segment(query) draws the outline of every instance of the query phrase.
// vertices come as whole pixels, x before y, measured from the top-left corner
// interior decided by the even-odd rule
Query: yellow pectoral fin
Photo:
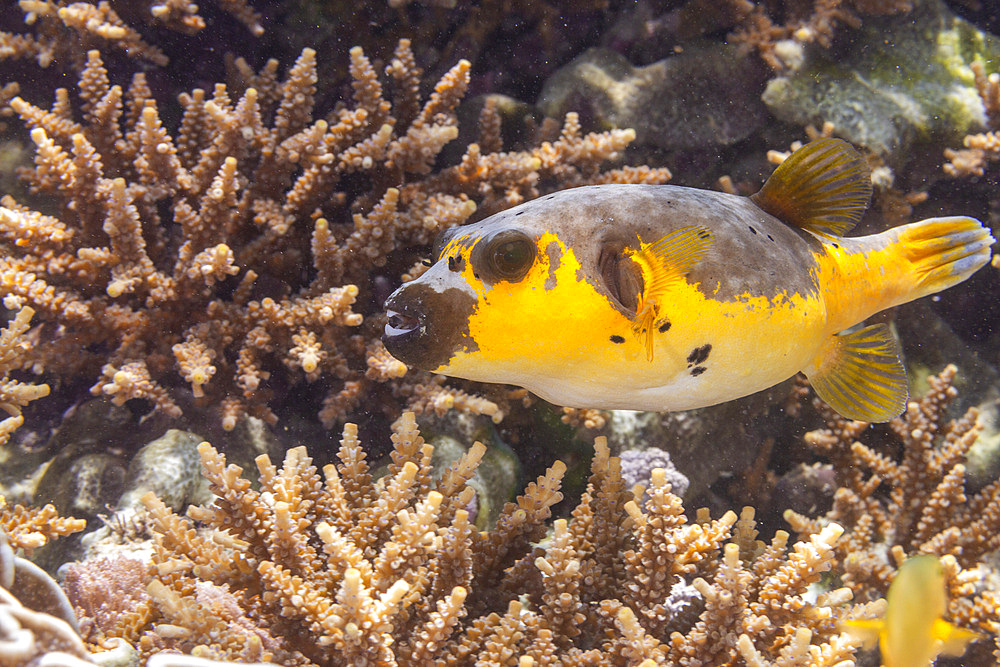
[[[976,632],[955,626],[942,619],[937,619],[932,629],[932,636],[942,642],[941,649],[941,654],[952,656],[960,656],[964,654],[968,644],[984,637]]]
[[[866,649],[873,649],[877,645],[880,635],[884,631],[885,625],[884,620],[872,619],[843,620],[840,625],[842,631],[861,641]]]
[[[840,414],[850,419],[871,422],[886,422],[900,415],[905,409],[908,396],[908,385],[905,370],[901,361],[898,343],[887,325],[876,324],[851,333],[832,336],[811,364],[804,371],[817,394]]]
[[[640,249],[625,248],[624,257],[631,259],[639,269],[643,284],[637,296],[636,318],[633,322],[633,331],[644,344],[648,360],[653,360],[653,347],[654,327],[659,317],[659,308],[672,287],[685,277],[690,270],[706,255],[713,241],[711,234],[705,227],[696,225],[679,229],[653,243],[640,243]]]
[[[644,345],[648,362],[653,360],[653,329],[655,322],[655,311],[653,307],[648,305],[644,306],[640,304],[641,309],[638,313],[632,327],[635,334]]]

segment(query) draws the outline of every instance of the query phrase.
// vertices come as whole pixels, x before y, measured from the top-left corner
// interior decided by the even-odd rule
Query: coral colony
[[[0,135],[0,296],[9,313],[0,341],[0,665],[198,665],[248,662],[281,665],[849,666],[878,660],[856,631],[885,617],[890,585],[908,558],[935,557],[946,603],[942,618],[974,637],[965,665],[1000,662],[1000,595],[995,586],[1000,529],[1000,479],[973,480],[973,463],[988,427],[988,401],[952,420],[948,411],[957,399],[976,406],[988,392],[955,383],[983,368],[948,366],[884,428],[846,420],[821,403],[810,406],[803,380],[755,416],[794,425],[767,440],[752,468],[682,501],[685,476],[667,468],[669,441],[619,456],[609,432],[639,421],[588,406],[554,412],[522,390],[459,382],[408,368],[382,346],[383,300],[399,284],[422,276],[436,234],[555,191],[588,184],[668,182],[667,161],[688,184],[748,194],[767,178],[766,151],[802,138],[804,122],[784,121],[699,150],[632,153],[653,166],[620,166],[650,131],[596,125],[579,94],[554,119],[514,113],[502,96],[465,99],[498,83],[545,78],[597,41],[638,59],[691,57],[697,40],[727,40],[762,76],[790,76],[811,57],[837,58],[837,41],[914,19],[950,30],[957,19],[939,0],[762,2],[689,0],[662,14],[657,3],[453,2],[442,0],[351,3],[267,2],[212,0],[20,0],[1,10],[0,45]],[[51,434],[94,404],[125,413],[135,426],[163,421],[217,438],[186,433],[185,477],[200,495],[136,492],[134,505],[83,518],[36,492],[39,477],[90,458],[125,459],[112,483],[119,495],[135,452],[112,436],[81,456],[46,450]],[[968,188],[996,229],[1000,92],[989,40],[965,24],[978,62],[954,66],[978,115],[928,152],[939,190]],[[446,465],[428,427],[475,417],[515,446],[542,439],[541,455],[519,453],[530,481],[491,524],[480,523],[477,480],[499,443],[478,431]],[[931,196],[906,179],[907,160],[856,141],[873,171],[875,224],[900,224]],[[770,452],[788,453],[802,469],[829,482],[822,502],[785,511],[773,480],[788,470]],[[295,48],[278,59],[224,57],[233,34],[261,41],[277,30]],[[281,448],[243,458],[220,439],[243,436],[249,423],[274,436]],[[171,81],[194,38],[219,60],[178,84]],[[306,419],[340,436],[339,448],[290,441]],[[811,117],[806,135],[850,138],[845,129]],[[965,342],[932,366],[936,370],[968,351]],[[86,489],[93,480],[74,472],[61,481]],[[319,40],[324,20],[336,26],[336,39]],[[754,119],[770,113],[753,90]],[[719,459],[710,436],[698,452]],[[20,460],[38,464],[15,479]],[[371,452],[391,451],[381,466]]]

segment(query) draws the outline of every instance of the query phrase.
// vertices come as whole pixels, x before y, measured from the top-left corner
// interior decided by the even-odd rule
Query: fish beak
[[[388,319],[382,339],[388,352],[408,366],[431,371],[444,371],[457,350],[472,350],[476,347],[469,334],[469,318],[477,306],[477,295],[464,279],[439,262],[418,279],[403,285],[390,295],[384,305]]]

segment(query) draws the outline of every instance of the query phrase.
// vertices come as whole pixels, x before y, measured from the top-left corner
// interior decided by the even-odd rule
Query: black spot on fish
[[[480,278],[481,277],[477,274],[479,273],[474,272],[473,275],[476,280],[479,280]]]
[[[704,363],[707,359],[711,350],[711,344],[706,344],[706,345],[696,348],[688,355],[687,362],[692,365],[698,365]]]
[[[755,235],[757,234],[757,233],[756,229],[751,226],[748,226],[750,231]]]
[[[613,335],[611,336],[610,337],[610,341],[616,344],[621,344],[625,342],[625,338],[621,336],[617,335]]]
[[[515,213],[515,217],[518,216],[522,215],[525,212],[522,210]]]
[[[774,238],[769,234],[767,236],[770,241],[774,242]]]
[[[460,255],[448,256],[448,267],[450,271],[455,272],[461,272],[463,264],[464,263]]]
[[[664,333],[671,328],[671,323],[668,321],[666,321],[659,325],[658,330],[660,333]]]
[[[428,267],[433,266],[433,262],[428,258],[424,258],[421,262],[423,265]]]
[[[697,366],[690,371],[690,375],[696,377],[698,376],[707,370],[705,367]]]
[[[835,249],[839,249],[840,246],[836,243],[832,243],[832,245]]]

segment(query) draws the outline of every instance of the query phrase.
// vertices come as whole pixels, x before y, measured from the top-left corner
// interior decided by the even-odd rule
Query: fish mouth
[[[419,336],[425,328],[421,321],[420,317],[400,311],[387,308],[386,313],[388,320],[384,328],[383,341],[388,344],[390,340],[394,342],[397,341],[405,341],[405,339]]]

